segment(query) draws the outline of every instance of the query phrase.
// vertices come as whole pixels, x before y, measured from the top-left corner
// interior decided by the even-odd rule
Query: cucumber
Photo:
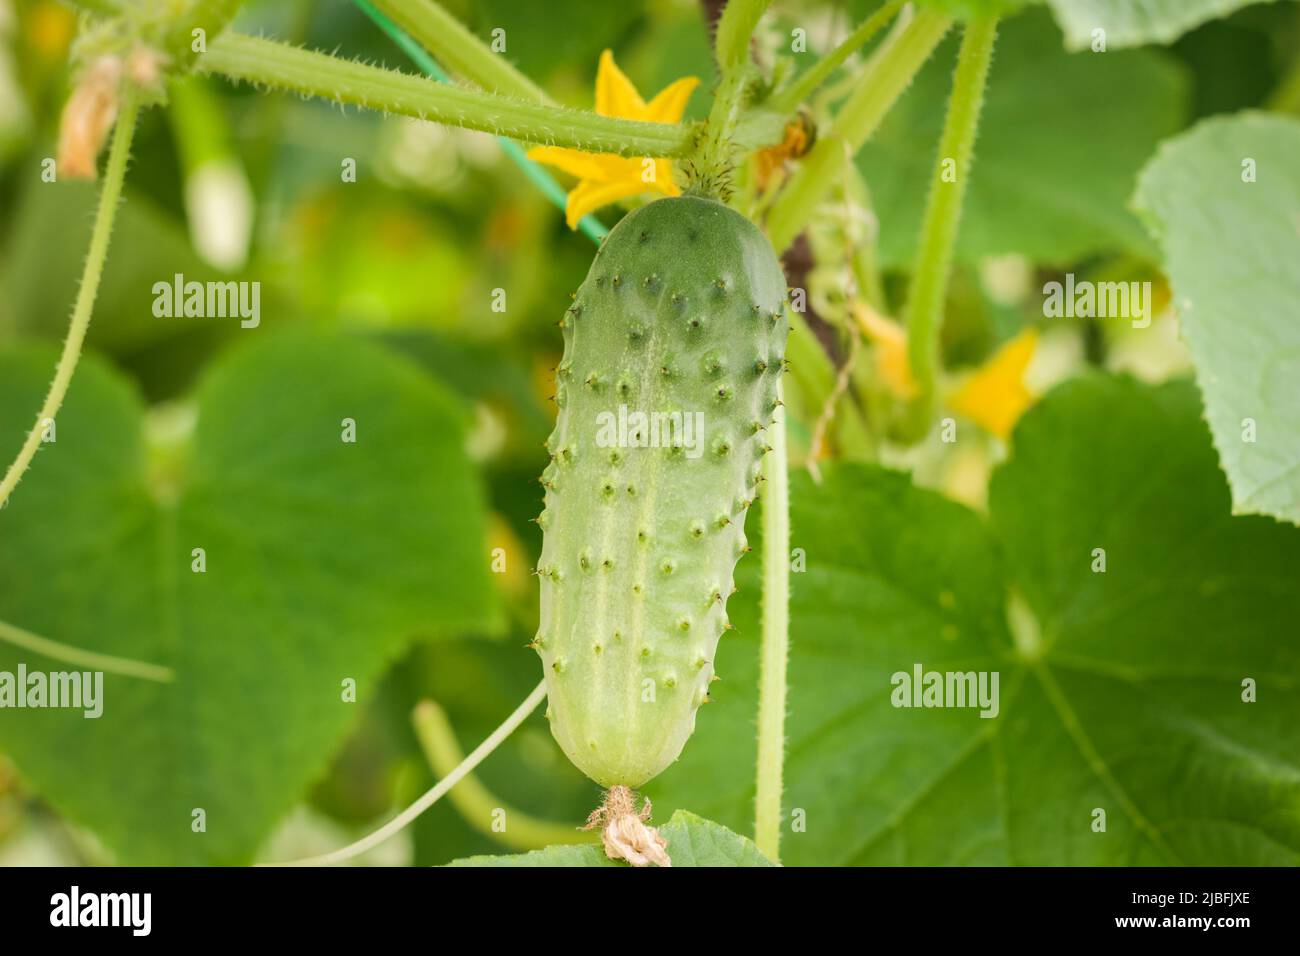
[[[639,787],[678,758],[708,697],[718,639],[729,626],[726,609],[737,561],[748,550],[744,529],[746,515],[756,496],[768,427],[777,408],[788,328],[785,278],[771,246],[752,222],[713,199],[684,196],[657,200],[626,216],[608,235],[561,322],[566,347],[556,375],[557,424],[546,445],[552,459],[544,472],[543,548],[537,571],[541,584],[540,624],[533,646],[541,655],[548,687],[548,717],[555,740],[578,768],[603,787]]]

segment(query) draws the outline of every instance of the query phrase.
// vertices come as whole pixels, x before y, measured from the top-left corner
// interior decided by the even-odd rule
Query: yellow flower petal
[[[907,400],[916,396],[918,389],[911,372],[907,351],[906,332],[900,324],[878,313],[869,307],[859,304],[852,311],[862,332],[874,344],[877,376],[896,397]]]
[[[671,160],[656,157],[650,167],[643,158],[618,156],[613,154],[593,154],[566,148],[543,146],[528,150],[529,159],[559,168],[580,179],[570,192],[566,204],[566,222],[573,229],[583,216],[608,203],[646,192],[657,192],[667,196],[680,195],[681,190],[673,180]],[[617,66],[609,49],[601,54],[596,84],[596,112],[606,116],[671,124],[679,121],[691,94],[699,82],[698,78],[688,77],[676,81],[660,92],[648,107],[630,80]],[[647,182],[646,172],[653,172],[653,177]]]
[[[596,87],[596,112],[603,116],[640,119],[646,109],[646,104],[630,80],[616,65],[611,50],[607,49],[602,52],[599,63]]]
[[[566,221],[570,228],[575,228],[583,216],[605,205],[646,191],[647,186],[638,179],[633,180],[623,179],[612,182],[598,182],[591,180],[583,180],[568,194],[566,206]]]
[[[1021,415],[1032,403],[1034,397],[1023,382],[1024,374],[1034,354],[1038,338],[1037,330],[1029,327],[1006,343],[965,381],[949,398],[949,407],[1001,438],[1007,438]]]
[[[646,121],[670,124],[678,123],[684,114],[687,103],[692,93],[699,83],[699,79],[695,77],[685,77],[672,83],[653,98],[646,108],[643,117]]]
[[[672,169],[672,164],[670,160],[661,158],[653,160],[652,170],[646,170],[644,158],[633,160],[637,170],[636,177],[642,184],[643,191],[655,191],[667,196],[673,196],[680,195],[681,190],[673,180]],[[651,177],[646,179],[649,172]]]
[[[656,179],[653,184],[649,184],[651,188],[668,197],[673,197],[681,195],[681,190],[674,180],[672,174],[672,164],[670,160],[659,158],[656,162]]]
[[[585,153],[574,149],[550,146],[539,146],[528,150],[527,157],[533,161],[553,166],[579,178],[604,178],[605,172],[600,155]]]

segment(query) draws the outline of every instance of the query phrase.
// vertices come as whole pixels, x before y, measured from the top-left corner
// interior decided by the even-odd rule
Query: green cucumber
[[[785,277],[771,246],[752,222],[714,200],[685,196],[655,201],[626,216],[606,238],[563,320],[565,351],[557,372],[557,424],[547,444],[552,459],[543,474],[540,625],[534,644],[544,664],[551,731],[569,759],[602,787],[639,787],[676,760],[693,730],[698,708],[707,700],[717,642],[729,625],[725,609],[738,559],[748,550],[743,525],[756,495],[769,425],[777,408],[788,328]]]

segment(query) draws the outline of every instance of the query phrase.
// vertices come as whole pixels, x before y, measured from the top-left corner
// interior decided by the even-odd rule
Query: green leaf
[[[1234,518],[1194,390],[1186,381],[1153,389],[1126,379],[1095,378],[1066,384],[1029,415],[1014,435],[1015,457],[994,476],[989,504],[1022,592],[1041,626],[1042,660],[1024,698],[1025,718],[1005,740],[1009,754],[1017,737],[1032,741],[1055,714],[1058,746],[1039,736],[1040,759],[1032,772],[1044,802],[1055,791],[1079,813],[1087,806],[1109,807],[1109,838],[1125,836],[1122,847],[1105,848],[1089,833],[1061,827],[1073,840],[1062,848],[1078,861],[1296,865],[1300,860],[1300,648],[1293,623],[1300,612],[1300,531],[1260,518]],[[1056,834],[1034,833],[1024,809],[1035,802],[1031,777],[1009,761],[1008,791],[1021,796],[1009,815],[1013,848]],[[1243,680],[1256,681],[1258,703],[1243,702]],[[1106,572],[1093,573],[1096,548],[1105,549]]]
[[[808,571],[792,574],[790,690],[785,801],[787,821],[796,809],[806,821],[805,832],[783,833],[782,852],[785,862],[822,865],[867,863],[871,840],[888,830],[887,820],[927,788],[937,769],[954,761],[995,723],[965,711],[897,711],[890,705],[891,675],[920,661],[936,669],[994,669],[1009,642],[1002,619],[1004,580],[994,542],[976,515],[954,503],[912,486],[905,475],[875,468],[846,466],[827,471],[822,485],[814,485],[803,471],[792,475],[791,546],[805,551]],[[742,832],[752,829],[755,693],[758,652],[758,562],[744,561],[729,611],[736,628],[720,642],[716,683],[681,759],[647,788],[657,807],[687,806]],[[912,862],[959,862],[961,847],[954,845],[939,859],[918,854]],[[998,859],[974,854],[969,861],[993,863]],[[753,539],[758,529],[755,520],[746,531]]]
[[[1188,87],[1184,70],[1153,50],[1070,55],[1062,51],[1058,31],[1042,11],[1005,21],[999,32],[956,251],[966,261],[987,255],[1019,252],[1037,262],[1060,265],[1094,253],[1120,250],[1148,256],[1155,253],[1138,220],[1125,208],[1137,172],[1161,138],[1173,134],[1182,124]],[[880,223],[879,247],[882,264],[899,268],[912,264],[952,79],[952,66],[960,31],[953,31],[858,156]]]
[[[997,472],[991,491],[991,522],[892,473],[862,466],[837,468],[818,486],[798,474],[793,484],[792,545],[807,552],[807,572],[793,575],[790,692],[782,861],[794,864],[1073,864],[1300,864],[1300,650],[1291,623],[1300,613],[1300,532],[1259,518],[1233,518],[1192,388],[1185,383],[1158,388],[1096,377],[1063,385],[1027,414],[1014,436],[1014,457]],[[751,827],[757,605],[751,566],[732,615],[740,630],[722,641],[714,695],[680,761],[647,788],[660,809],[687,805],[743,833]],[[927,671],[998,671],[999,713],[984,720],[976,708],[895,708],[892,677],[919,664]],[[1094,548],[1106,548],[1107,572],[1093,573]],[[1245,678],[1257,682],[1258,703],[1242,702]],[[1097,808],[1106,811],[1106,832],[1092,830]]]
[[[1077,50],[1090,48],[1093,41],[1093,30],[1104,29],[1107,49],[1158,43],[1168,44],[1198,25],[1229,14],[1259,0],[1046,0],[1066,36],[1067,47]]]
[[[764,867],[773,865],[750,840],[718,824],[686,811],[678,811],[659,832],[666,842],[674,867]],[[608,859],[602,848],[594,845],[556,846],[519,855],[491,856],[477,856],[455,861],[449,866],[498,867],[623,867],[628,864]]]
[[[1215,443],[1232,489],[1233,511],[1243,514],[1267,514],[1300,523],[1300,331],[1295,312],[1300,289],[1300,121],[1248,113],[1241,116],[1208,120],[1164,145],[1142,173],[1135,200],[1162,245],[1184,337],[1190,348]],[[1249,159],[1257,181],[1243,181]]]
[[[0,721],[0,743],[32,786],[65,815],[94,829],[125,863],[245,863],[271,827],[320,773],[384,668],[413,638],[492,629],[499,620],[488,577],[483,495],[465,455],[461,408],[422,373],[376,346],[349,339],[282,337],[239,348],[215,365],[199,390],[193,439],[177,443],[144,440],[145,412],[132,390],[103,364],[85,359],[57,422],[57,442],[46,445],[0,518],[0,607],[6,622],[74,646],[171,666],[177,679],[169,686],[106,674],[102,717],[93,720],[68,710],[9,710]],[[11,458],[45,387],[54,360],[44,349],[0,356],[0,460]],[[69,666],[0,643],[0,669],[63,670]],[[154,435],[184,414],[146,419]],[[344,418],[356,421],[356,443],[341,441]],[[356,704],[343,702],[343,680],[357,683]],[[192,571],[194,548],[205,549],[206,572]],[[192,813],[206,814],[206,832],[192,832]]]

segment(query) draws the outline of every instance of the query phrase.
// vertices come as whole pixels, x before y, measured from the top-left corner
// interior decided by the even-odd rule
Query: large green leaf
[[[1180,128],[1187,98],[1187,78],[1174,62],[1155,51],[1068,54],[1062,51],[1059,34],[1045,12],[1034,11],[1003,23],[998,39],[957,246],[957,254],[968,260],[988,254],[1021,253],[1040,263],[1062,264],[1096,252],[1123,250],[1145,255],[1153,251],[1139,223],[1125,207],[1137,172],[1159,141]],[[869,184],[880,223],[880,256],[885,265],[909,266],[914,253],[946,109],[959,30],[941,46],[859,156],[858,163]]]
[[[33,787],[71,819],[88,824],[127,862],[244,862],[270,827],[320,772],[387,662],[413,637],[492,628],[497,615],[488,579],[482,492],[463,452],[462,411],[421,372],[375,346],[351,340],[293,337],[243,347],[215,366],[199,392],[194,439],[180,448],[145,447],[140,401],[116,375],[92,359],[84,361],[57,422],[57,442],[46,445],[0,518],[0,620],[71,645],[172,666],[177,680],[168,686],[107,674],[103,717],[58,710],[5,710],[0,717],[0,743]],[[0,357],[0,459],[9,461],[45,388],[53,358],[42,349]],[[68,670],[67,665],[0,643],[0,669]],[[358,704],[343,702],[342,683],[348,677],[358,682]],[[206,811],[206,833],[191,832],[192,810]],[[193,548],[206,549],[206,572],[192,572]],[[356,443],[341,441],[344,418],[356,420]]]
[[[659,832],[666,842],[674,867],[763,867],[773,865],[751,841],[718,824],[685,811],[678,811]],[[592,845],[556,846],[524,854],[500,856],[477,856],[455,861],[450,866],[499,867],[622,867],[627,864],[608,859],[600,847]]]
[[[1232,488],[1235,512],[1272,515],[1300,523],[1300,322],[1297,318],[1300,288],[1300,122],[1287,118],[1248,114],[1206,121],[1165,145],[1143,171],[1135,200],[1162,244],[1184,337],[1190,348],[1215,443]],[[1246,181],[1250,161],[1255,181]]]
[[[1019,586],[1041,626],[1041,657],[1019,732],[1027,743],[1055,717],[1061,745],[1043,749],[1036,768],[1010,766],[1009,791],[1031,806],[1035,778],[1044,803],[1056,787],[1070,810],[1047,832],[1013,806],[1010,845],[1018,850],[1059,835],[1072,837],[1074,859],[1104,862],[1154,861],[1213,864],[1300,864],[1300,645],[1294,623],[1300,612],[1300,531],[1258,517],[1234,518],[1193,388],[1185,382],[1152,389],[1125,379],[1096,379],[1065,385],[1032,413],[1015,435],[1015,458],[994,477],[989,502]],[[1086,806],[1110,807],[1111,828],[1104,843],[1071,825]],[[1256,681],[1258,702],[1243,702],[1243,680]],[[1105,549],[1106,573],[1093,573],[1093,550]],[[1121,825],[1133,836],[1118,842]],[[1007,734],[1008,755],[1018,735]]]
[[[1158,388],[1100,377],[1066,384],[1029,413],[1014,436],[1014,457],[997,472],[991,491],[991,530],[978,516],[894,474],[866,467],[841,467],[818,486],[800,477],[793,487],[792,546],[806,550],[807,572],[793,576],[788,757],[782,859],[794,864],[1297,864],[1300,858],[1300,651],[1292,623],[1300,613],[1300,532],[1262,519],[1232,517],[1192,387],[1184,383]],[[723,640],[718,665],[723,680],[680,761],[648,787],[658,807],[689,806],[743,833],[750,829],[753,802],[752,753],[757,612],[751,565],[735,610],[741,636]],[[999,671],[999,716],[983,720],[975,709],[894,708],[890,676],[920,664],[928,671]],[[1007,596],[1019,592],[1017,607],[1015,633],[1005,625]],[[1258,703],[1242,702],[1243,681],[1257,682]],[[1106,549],[1106,573],[1093,573],[1094,548]],[[1106,811],[1106,832],[1092,830],[1097,808]]]
[[[1170,43],[1189,30],[1207,21],[1227,15],[1258,0],[1046,0],[1066,35],[1067,45],[1072,49],[1088,49],[1093,41],[1093,30],[1104,29],[1107,49],[1157,43]]]

